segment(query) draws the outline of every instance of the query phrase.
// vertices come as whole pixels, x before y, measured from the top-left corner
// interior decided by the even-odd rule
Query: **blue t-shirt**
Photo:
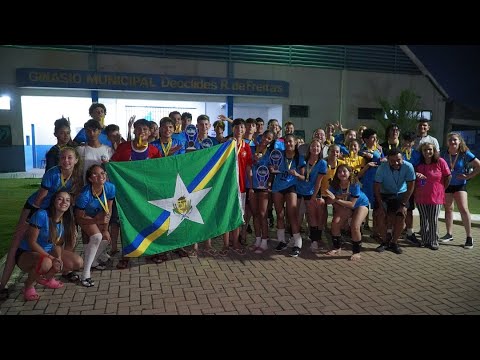
[[[304,174],[305,176],[305,181],[298,180],[296,186],[296,192],[300,195],[308,196],[313,194],[316,182],[319,175],[325,175],[327,172],[327,161],[322,159],[318,161],[311,169],[310,165],[306,162]],[[308,176],[308,182],[307,179],[307,174]]]
[[[202,140],[199,141],[198,137],[195,141],[194,145],[196,150],[200,150],[204,149],[204,146],[202,144]],[[209,137],[206,137],[212,141],[212,146],[218,145],[219,144],[218,140],[214,137],[207,136]],[[188,141],[186,144],[187,148],[188,146]]]
[[[75,206],[77,209],[84,210],[86,215],[91,217],[95,217],[96,215],[104,210],[96,196],[93,195],[90,183],[83,188],[81,193],[78,196],[76,200]],[[104,188],[107,201],[115,199],[115,185],[107,181],[104,185]],[[101,199],[103,203],[105,198],[103,192],[97,196]]]
[[[403,193],[407,191],[407,182],[416,180],[416,178],[414,169],[411,163],[407,162],[403,162],[399,170],[393,170],[388,162],[384,162],[379,166],[375,176],[375,182],[381,183],[381,194],[399,194]]]
[[[402,152],[402,156],[404,160],[410,163],[415,167],[420,163],[421,157],[421,153],[415,149],[412,149],[410,156],[410,159],[407,158],[407,154],[404,152]]]
[[[451,169],[453,163],[455,163],[453,170],[451,172],[452,177],[449,185],[458,186],[466,184],[467,180],[457,179],[457,175],[465,174],[465,166],[476,158],[472,152],[468,151],[464,153],[459,153],[456,163],[455,160],[456,156],[450,156],[447,150],[441,153],[441,157],[446,161],[450,169]]]
[[[85,130],[85,128],[82,128],[75,137],[73,141],[79,144],[83,143],[87,143],[87,138]],[[104,128],[99,135],[98,139],[101,144],[106,145],[112,147],[112,143],[110,141],[107,136],[106,130]]]
[[[48,170],[43,176],[41,184],[41,188],[48,190],[47,194],[40,205],[40,209],[46,209],[49,207],[52,196],[59,190],[62,188],[61,177],[61,169],[58,165]],[[70,192],[72,188],[72,179],[70,178],[65,184],[64,191]],[[27,199],[28,204],[33,205],[38,193],[38,190]]]
[[[295,186],[297,182],[297,178],[289,173],[289,170],[295,169],[298,173],[302,167],[305,167],[305,161],[303,156],[299,156],[297,161],[295,157],[291,159],[287,159],[284,152],[282,150],[282,161],[279,167],[280,173],[277,173],[273,182],[272,188],[272,192],[278,192],[286,189],[291,186]]]
[[[172,134],[172,139],[176,139],[180,141],[182,143],[186,143],[187,141],[187,137],[185,131],[181,131],[183,132],[177,133]]]
[[[49,237],[49,221],[48,214],[46,210],[40,209],[33,214],[29,222],[30,226],[36,227],[40,230],[38,235],[37,242],[46,252],[50,252],[53,248],[54,244],[50,242]],[[18,248],[28,251],[33,251],[30,247],[26,238],[24,238],[20,244]],[[60,237],[64,235],[64,229],[62,223],[56,224],[57,237]]]
[[[347,190],[348,190],[348,194],[346,199],[344,200],[348,201],[352,201],[352,198],[357,198],[357,200],[354,205],[353,210],[361,206],[368,207],[369,205],[369,200],[365,194],[361,191],[360,184],[358,183],[354,183],[356,184],[350,184],[349,188],[347,189],[340,189],[336,190],[331,186],[330,185],[329,189],[334,195],[338,195],[347,194]]]
[[[171,147],[173,148],[179,145],[183,146],[173,154],[172,155],[184,154],[185,152],[185,142],[178,138],[173,138],[173,135],[172,138],[172,143]],[[150,143],[152,145],[158,148],[159,151],[162,156],[163,157],[165,157],[169,155],[164,153],[163,147],[167,148],[167,144],[164,143],[162,148],[161,139],[158,139]]]

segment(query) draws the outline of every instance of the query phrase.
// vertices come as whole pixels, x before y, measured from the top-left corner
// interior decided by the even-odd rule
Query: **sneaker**
[[[281,241],[281,243],[280,241],[275,249],[278,253],[279,252],[287,248],[287,244],[286,243]]]
[[[453,240],[453,236],[451,234],[447,233],[447,234],[440,238],[439,241],[440,242],[445,243]]]
[[[300,253],[300,248],[295,246],[295,247],[292,248],[292,250],[289,255],[292,257],[298,257]]]
[[[288,246],[289,247],[293,247],[295,243],[294,240],[294,238],[292,237],[290,237],[288,243],[287,247]]]
[[[439,245],[438,244],[435,244],[427,246],[432,250],[437,250],[439,249]]]
[[[316,241],[312,241],[310,248],[310,250],[314,253],[318,252],[319,250],[318,242]]]
[[[417,246],[420,246],[420,242],[417,239],[415,235],[416,234],[411,234],[413,235],[407,235],[406,234],[405,239],[408,241]]]
[[[390,245],[389,250],[390,250],[396,254],[402,254],[403,251],[402,250],[397,243],[395,243]]]
[[[388,244],[386,243],[382,243],[374,250],[377,252],[383,252],[388,248]]]
[[[467,237],[464,246],[465,249],[472,249],[473,247],[473,241],[472,237]]]

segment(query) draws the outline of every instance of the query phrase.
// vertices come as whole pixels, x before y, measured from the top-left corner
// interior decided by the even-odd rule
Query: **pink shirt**
[[[425,164],[421,163],[415,167],[416,172],[421,173],[426,176],[426,179],[419,179],[417,176],[415,187],[415,202],[419,204],[426,204],[433,205],[444,204],[445,200],[445,189],[443,183],[443,178],[449,176],[451,173],[446,162],[443,158],[439,158],[437,163]]]

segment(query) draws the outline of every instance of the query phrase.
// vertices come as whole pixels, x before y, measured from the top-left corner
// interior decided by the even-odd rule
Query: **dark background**
[[[450,99],[465,105],[475,110],[480,110],[480,45],[407,45],[409,47],[447,93]]]

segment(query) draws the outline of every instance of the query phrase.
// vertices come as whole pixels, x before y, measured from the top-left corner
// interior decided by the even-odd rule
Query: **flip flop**
[[[32,288],[23,288],[22,291],[24,298],[25,301],[35,301],[39,299],[40,297],[36,291],[34,287],[30,287]]]
[[[60,281],[59,281],[52,277],[51,279],[43,279],[41,278],[37,280],[38,283],[51,289],[57,289],[62,288],[64,287],[64,283]]]
[[[205,253],[213,257],[216,255],[217,255],[217,251],[216,250],[212,248],[207,248],[209,249],[205,249],[204,252]]]

